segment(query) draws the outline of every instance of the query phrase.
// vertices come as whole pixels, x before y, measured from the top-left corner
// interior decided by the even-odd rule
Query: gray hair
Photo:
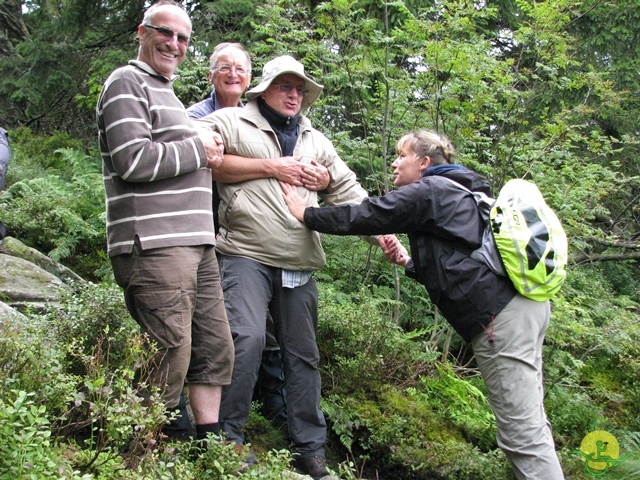
[[[251,60],[249,54],[242,44],[238,43],[224,42],[219,44],[215,47],[211,56],[209,60],[210,65],[210,69],[213,70],[217,66],[218,60],[220,56],[224,50],[233,48],[239,50],[244,53],[247,59],[247,72],[250,73],[251,71]]]
[[[395,149],[399,152],[403,147],[408,146],[417,156],[422,157],[428,156],[431,160],[431,165],[451,164],[455,163],[455,150],[452,144],[446,136],[430,130],[421,130],[409,133],[400,138]]]
[[[143,17],[142,24],[153,24],[153,17],[161,7],[169,6],[173,6],[177,7],[186,12],[186,8],[180,3],[176,1],[172,0],[159,0],[151,5],[145,12]]]

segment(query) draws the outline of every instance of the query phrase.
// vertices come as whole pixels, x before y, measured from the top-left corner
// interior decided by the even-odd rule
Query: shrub
[[[260,480],[271,480],[277,478],[286,478],[283,474],[290,471],[291,453],[287,450],[272,450],[258,455],[259,465],[249,469],[241,470],[245,458],[250,454],[249,445],[240,446],[230,443],[210,439],[207,450],[200,455],[195,463],[193,480],[231,480],[249,478]]]
[[[93,280],[98,279],[98,273],[105,275],[106,270],[103,265],[106,260],[105,256],[99,253],[106,251],[106,232],[104,214],[104,188],[99,164],[81,151],[68,148],[64,148],[48,154],[61,157],[61,164],[65,166],[65,173],[55,170],[42,176],[28,176],[15,182],[0,195],[0,215],[10,234],[30,246],[49,255],[54,261],[65,261],[66,265],[83,277]]]
[[[62,149],[80,149],[82,145],[81,141],[73,138],[66,132],[56,132],[49,135],[35,135],[29,127],[20,127],[10,131],[10,137],[12,156],[7,173],[5,189],[17,182],[40,177],[45,177],[51,174],[60,176],[66,180],[70,180],[70,165],[66,163],[62,155],[53,153]]]
[[[457,376],[450,365],[439,365],[436,372],[431,376],[422,378],[421,385],[415,389],[411,389],[411,393],[419,398],[458,428],[469,442],[477,446],[484,451],[496,449],[495,435],[496,429],[495,418],[483,392],[468,380]]]
[[[73,292],[62,295],[59,301],[61,308],[49,308],[43,318],[46,324],[46,329],[51,332],[52,341],[56,342],[61,350],[66,350],[70,369],[73,373],[86,374],[86,367],[92,363],[107,364],[112,371],[129,368],[135,360],[127,357],[131,352],[131,343],[139,331],[139,327],[131,317],[126,307],[121,289],[115,284],[98,284],[87,283],[76,288]]]
[[[10,403],[14,401],[11,392],[16,391],[29,392],[29,402],[40,408],[44,408],[48,415],[61,415],[66,409],[66,405],[78,382],[79,378],[67,372],[64,352],[56,348],[41,317],[33,315],[29,322],[23,324],[12,321],[0,321],[0,400]]]
[[[322,407],[328,419],[332,436],[357,462],[366,461],[370,468],[379,469],[398,478],[416,479],[439,478],[445,479],[506,478],[509,471],[503,454],[495,449],[495,421],[483,393],[469,381],[456,375],[451,367],[438,364],[441,354],[433,349],[426,331],[405,332],[391,320],[394,303],[377,297],[363,289],[358,294],[359,303],[328,286],[320,283],[320,316],[318,342],[322,353],[323,395]],[[459,459],[464,451],[464,460]]]
[[[331,420],[331,427],[355,458],[361,461],[365,459],[369,468],[383,471],[394,478],[422,480],[435,478],[452,480],[485,478],[500,479],[510,478],[506,460],[501,451],[495,449],[485,452],[467,442],[453,423],[442,418],[439,411],[435,410],[413,388],[403,392],[393,388],[385,388],[375,401],[338,396],[325,399],[323,406]]]
[[[433,361],[440,355],[429,350],[424,342],[414,333],[404,333],[400,327],[391,320],[394,301],[377,298],[363,290],[360,294],[360,303],[355,303],[328,285],[319,284],[320,294],[320,312],[318,343],[320,351],[324,353],[322,360],[322,372],[325,391],[337,394],[362,389],[375,397],[382,385],[389,384],[401,387],[415,385],[420,375],[428,373],[433,367]]]
[[[51,433],[48,420],[45,414],[46,408],[35,404],[32,398],[35,395],[22,391],[5,392],[8,402],[0,401],[0,480],[13,480],[17,478],[25,478],[36,479],[57,477],[59,460],[53,457]]]

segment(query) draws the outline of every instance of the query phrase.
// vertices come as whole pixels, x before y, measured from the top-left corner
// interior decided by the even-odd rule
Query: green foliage
[[[603,409],[592,401],[587,392],[574,386],[557,385],[549,391],[545,403],[549,420],[552,425],[558,447],[579,443],[589,432],[600,429],[606,429],[606,422],[603,416]]]
[[[44,316],[48,330],[52,332],[59,347],[69,353],[70,370],[78,374],[86,374],[85,365],[91,363],[90,359],[98,363],[108,363],[114,369],[125,368],[130,360],[128,347],[136,336],[139,328],[130,315],[125,305],[121,289],[115,284],[87,284],[78,287],[74,292],[62,295],[60,299],[63,309],[50,308]],[[109,347],[104,349],[98,347]]]
[[[370,394],[377,392],[382,386],[389,383],[400,387],[414,385],[419,376],[430,371],[435,356],[425,349],[425,345],[411,336],[404,334],[397,324],[390,321],[394,301],[381,299],[362,291],[357,303],[353,303],[331,287],[319,284],[321,318],[319,324],[318,344],[321,351],[326,353],[323,359],[322,369],[325,383],[331,384],[335,393],[350,391],[361,389]]]
[[[400,282],[400,278],[405,276],[401,268],[394,267],[387,262],[379,248],[371,246],[367,242],[356,240],[350,236],[332,236],[328,235],[323,238],[323,246],[328,260],[324,268],[316,273],[315,277],[319,282],[330,284],[332,288],[332,294],[337,302],[342,302],[342,297],[356,304],[367,299],[371,293],[380,301],[389,303],[394,321],[408,331],[421,331],[433,328],[433,319],[434,313],[425,288],[417,282],[409,281]],[[399,236],[403,244],[408,244],[406,236]],[[362,284],[368,288],[362,290]]]
[[[109,470],[115,461],[122,470],[124,465],[119,453],[127,449],[136,454],[148,453],[156,444],[160,429],[167,420],[164,405],[156,389],[145,389],[145,383],[133,386],[134,371],[149,362],[154,353],[140,335],[133,333],[133,323],[123,306],[122,296],[116,286],[87,285],[63,301],[60,308],[41,315],[31,315],[28,324],[3,323],[0,345],[0,363],[3,367],[0,377],[0,404],[13,402],[12,392],[28,392],[28,403],[21,397],[20,404],[28,405],[28,411],[35,418],[22,416],[33,423],[37,422],[37,433],[23,439],[29,446],[42,439],[37,449],[42,458],[33,458],[33,453],[18,457],[8,457],[12,470],[28,468],[31,463],[59,468],[59,473],[70,469],[99,477],[105,469]],[[77,456],[62,455],[57,443],[60,437],[83,444]],[[21,441],[22,426],[16,421],[11,424],[17,429],[15,434],[6,437],[8,445],[0,441],[0,448],[14,449],[12,442]],[[145,382],[144,367],[139,382]],[[27,424],[24,432],[31,432]]]
[[[194,104],[210,96],[212,88],[208,80],[209,63],[208,58],[203,56],[202,58],[194,57],[188,57],[183,63],[180,68],[180,76],[174,83],[174,90],[179,99],[187,106]]]
[[[327,259],[327,263],[324,268],[317,273],[315,278],[321,282],[331,283],[335,290],[357,297],[358,292],[363,284],[367,285],[372,284],[382,289],[385,284],[389,285],[393,283],[391,276],[393,269],[385,259],[380,249],[370,245],[364,241],[360,241],[351,236],[332,236],[328,235],[323,237],[323,246]]]
[[[439,352],[430,349],[430,343],[419,334],[404,333],[398,325],[389,321],[390,313],[389,304],[381,301],[375,293],[359,292],[356,304],[329,286],[320,284],[321,312],[318,340],[321,352],[325,352],[322,368],[324,391],[322,406],[333,434],[341,446],[356,458],[366,458],[369,467],[390,471],[403,478],[401,472],[414,478],[428,478],[448,472],[443,478],[482,478],[490,472],[504,471],[505,459],[495,452],[493,416],[483,395],[470,381],[455,375],[451,369],[438,366]],[[462,451],[466,452],[465,462],[459,463],[450,459],[453,454],[460,455]]]
[[[18,478],[36,479],[50,477],[54,477],[57,473],[58,464],[50,457],[51,437],[51,431],[48,426],[49,422],[45,414],[46,410],[45,406],[37,406],[26,392],[13,390],[6,396],[16,398],[10,403],[0,402],[0,438],[6,439],[0,443],[0,479],[7,480]]]
[[[251,407],[249,417],[247,422],[243,429],[243,431],[246,441],[256,446],[256,451],[262,454],[264,449],[258,446],[269,446],[269,449],[276,450],[282,450],[287,448],[289,443],[287,432],[284,431],[288,428],[286,424],[278,428],[278,426],[264,417],[260,414],[261,404],[257,401],[253,401]]]
[[[344,397],[337,395],[330,394],[323,397],[321,401],[321,406],[324,414],[330,421],[330,427],[332,432],[337,438],[341,446],[345,448],[349,453],[353,453],[354,440],[361,430],[363,428],[368,426],[368,420],[359,414],[358,409],[361,405],[360,401],[352,397]]]
[[[629,261],[625,262],[608,262],[603,265],[602,270],[603,275],[614,290],[615,294],[629,298],[635,302],[640,304],[640,288],[638,288],[640,281],[634,262]]]
[[[254,33],[251,23],[257,3],[250,0],[219,0],[211,2],[197,2],[201,8],[197,10],[192,18],[194,27],[194,35],[197,44],[203,43],[206,47],[204,51],[205,55],[210,54],[216,44],[224,41],[231,42],[240,42],[248,44]]]
[[[418,388],[411,390],[412,394],[417,396],[461,430],[466,439],[485,451],[496,448],[495,439],[495,419],[484,393],[469,380],[461,378],[454,373],[450,365],[443,365],[438,368],[432,377],[423,378],[421,384]]]
[[[547,372],[548,391],[551,396],[556,385],[572,389],[585,400],[588,393],[588,406],[596,411],[601,407],[605,416],[614,426],[621,422],[633,430],[637,428],[638,386],[640,382],[638,366],[640,331],[640,320],[635,312],[636,305],[624,297],[612,295],[612,289],[602,276],[594,274],[594,269],[574,268],[569,277],[564,293],[554,300],[553,318],[547,334],[547,341],[551,347],[548,355]],[[567,425],[567,430],[572,433],[577,426]]]
[[[79,379],[67,372],[64,353],[54,347],[48,342],[49,332],[40,318],[34,316],[28,324],[21,324],[6,318],[0,324],[0,367],[0,400],[7,402],[14,402],[9,396],[13,390],[29,392],[29,401],[40,407],[44,407],[49,415],[61,415],[66,409],[67,402],[74,391]]]
[[[85,473],[101,474],[110,462],[122,462],[121,453],[129,449],[130,461],[136,461],[134,455],[143,456],[156,448],[161,429],[167,420],[165,406],[157,389],[141,390],[145,384],[133,384],[133,369],[125,370],[114,370],[107,364],[96,363],[88,369],[82,385],[74,396],[62,430],[65,434],[82,439],[83,448],[87,454],[86,458],[79,457],[75,459],[76,468]],[[144,357],[138,344],[138,356],[150,362],[150,357]]]
[[[248,449],[238,447],[231,443],[216,441],[209,441],[206,451],[200,457],[196,463],[195,475],[194,478],[222,480],[229,480],[233,479],[242,466],[243,460],[249,453]]]
[[[134,31],[141,19],[144,2],[140,0],[112,0],[104,2],[89,2],[77,0],[63,0],[59,2],[20,2],[12,0],[3,3],[2,24],[7,26],[0,65],[0,96],[2,100],[2,122],[11,126],[25,125],[46,134],[58,130],[67,131],[86,142],[95,141],[95,111],[88,106],[87,95],[96,92],[94,75],[99,77],[102,71],[97,65],[106,65],[109,71],[122,64],[119,59],[125,57],[128,61],[135,53]],[[107,76],[101,78],[100,85]]]
[[[0,195],[0,216],[11,234],[29,246],[46,253],[55,261],[63,261],[80,275],[92,279],[97,278],[96,273],[100,272],[104,259],[99,253],[105,251],[104,189],[99,163],[79,150],[66,147],[57,149],[52,152],[38,146],[38,141],[44,141],[46,149],[61,143],[73,143],[64,135],[48,138],[32,137],[28,130],[22,130],[12,146],[16,153],[9,171],[16,171],[13,184]],[[41,173],[34,176],[33,171]]]
[[[63,160],[62,155],[53,153],[63,149],[81,149],[82,143],[78,140],[72,138],[67,132],[56,132],[50,135],[35,135],[31,128],[21,127],[10,131],[10,141],[12,153],[10,165],[7,171],[7,178],[4,189],[15,183],[34,178],[47,176],[49,173],[60,176],[66,180],[70,180],[70,166]]]
[[[75,104],[85,112],[95,112],[99,96],[104,83],[110,74],[117,68],[126,65],[131,58],[135,55],[135,45],[132,41],[130,48],[126,50],[111,50],[105,49],[101,51],[99,55],[93,58],[89,67],[87,70],[86,89],[77,92],[75,96]]]
[[[332,429],[353,453],[358,458],[366,458],[369,467],[389,472],[395,478],[409,478],[423,479],[433,478],[470,479],[484,478],[505,479],[509,478],[506,460],[500,451],[495,450],[485,453],[465,442],[454,426],[434,412],[424,398],[411,389],[404,393],[391,387],[381,391],[375,401],[340,397],[332,397],[324,401],[323,407],[332,421]]]
[[[210,440],[207,449],[198,459],[195,466],[193,478],[197,480],[223,480],[248,479],[270,480],[276,478],[286,478],[283,474],[291,471],[290,463],[292,458],[291,453],[285,449],[269,451],[258,457],[259,462],[256,467],[242,470],[244,458],[250,453],[249,446],[237,446],[232,443]]]

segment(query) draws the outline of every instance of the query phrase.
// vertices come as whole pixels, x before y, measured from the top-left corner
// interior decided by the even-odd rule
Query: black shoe
[[[314,480],[318,480],[325,476],[329,476],[330,474],[327,469],[327,462],[325,457],[317,454],[316,456],[297,458],[293,460],[293,465],[299,473],[305,474],[311,476]]]
[[[192,435],[191,428],[183,428],[172,421],[162,427],[161,432],[168,440],[181,441],[187,441],[191,439]]]
[[[250,469],[257,465],[258,461],[256,455],[252,452],[250,452],[248,456],[244,458],[241,466],[239,470],[238,469],[238,473],[244,473],[248,471]]]
[[[183,428],[177,427],[173,424],[169,423],[162,427],[161,432],[168,440],[181,441],[187,441],[191,439],[192,433],[190,428]]]
[[[187,404],[186,397],[183,390],[180,396],[179,402],[177,406],[173,408],[168,408],[166,414],[171,419],[162,429],[162,433],[168,437],[168,439],[182,441],[189,440],[192,434],[192,427],[187,408]],[[177,414],[173,414],[177,411]]]

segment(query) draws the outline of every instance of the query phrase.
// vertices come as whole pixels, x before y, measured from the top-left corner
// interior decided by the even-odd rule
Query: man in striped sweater
[[[151,369],[151,381],[162,389],[164,402],[170,410],[177,406],[183,386],[187,383],[198,438],[205,438],[209,432],[219,432],[218,415],[222,386],[230,383],[233,369],[234,349],[224,305],[218,266],[214,250],[215,238],[212,211],[212,184],[211,169],[222,162],[222,140],[209,131],[196,130],[171,88],[175,71],[185,58],[191,32],[191,22],[182,5],[171,1],[160,1],[148,8],[138,29],[139,50],[137,59],[114,71],[105,83],[97,105],[97,117],[106,196],[108,251],[116,280],[123,289],[128,309],[142,330],[159,348]]]

